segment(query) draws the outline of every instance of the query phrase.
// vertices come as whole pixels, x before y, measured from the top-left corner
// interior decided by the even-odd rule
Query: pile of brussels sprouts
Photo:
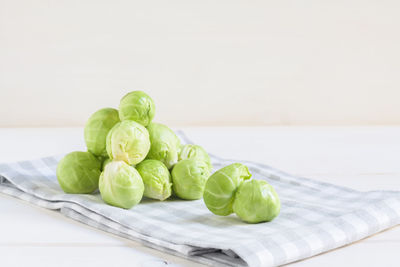
[[[88,152],[75,151],[68,154],[57,164],[57,179],[64,192],[74,194],[89,194],[99,189],[103,201],[110,205],[122,208],[129,209],[138,204],[143,197],[164,201],[173,195],[186,200],[194,200],[203,198],[208,209],[215,214],[225,216],[234,212],[244,221],[254,223],[269,221],[278,215],[280,210],[280,201],[275,191],[267,182],[260,180],[249,180],[251,175],[245,165],[238,163],[231,164],[217,171],[211,175],[212,167],[210,158],[206,151],[200,146],[190,144],[182,145],[180,140],[172,130],[163,124],[152,122],[155,114],[155,106],[153,100],[145,93],[141,91],[133,91],[124,96],[121,100],[118,110],[111,108],[100,109],[89,118],[84,129],[84,137]]]

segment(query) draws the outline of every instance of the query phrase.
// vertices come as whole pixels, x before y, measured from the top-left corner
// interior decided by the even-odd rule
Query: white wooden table
[[[205,128],[181,127],[193,141],[203,146],[210,152],[226,158],[253,160],[267,164],[294,174],[354,188],[360,190],[374,190],[379,189],[400,190],[400,127],[265,127],[243,128]],[[145,247],[136,242],[120,238],[92,228],[69,219],[58,213],[34,206],[22,201],[0,194],[0,266],[99,266],[165,266],[164,259],[172,265],[197,266],[201,265]],[[36,129],[0,129],[0,162],[21,160],[84,149],[83,132],[81,128],[50,129],[38,128]],[[295,263],[290,266],[399,266],[400,236],[400,226],[389,230],[346,247]]]

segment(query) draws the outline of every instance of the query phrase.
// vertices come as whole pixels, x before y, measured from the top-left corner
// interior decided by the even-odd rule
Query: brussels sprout
[[[111,108],[103,108],[92,114],[88,120],[85,126],[84,131],[84,137],[88,151],[97,156],[107,156],[106,145],[106,138],[108,133],[112,127],[120,121],[119,119],[118,110]]]
[[[169,170],[178,160],[178,156],[180,149],[180,140],[172,130],[166,126],[162,124],[156,123],[151,123],[147,128],[149,132],[151,144],[151,147],[147,157],[150,159],[154,159],[159,160],[165,164]]]
[[[251,223],[256,223],[270,221],[278,215],[280,211],[280,201],[278,196],[274,188],[265,181],[261,180],[250,180],[242,183],[239,187],[235,195],[235,199],[233,205],[233,211],[244,221]]]
[[[208,209],[212,212],[217,215],[225,216],[230,214],[234,211],[232,207],[236,190],[243,181],[249,179],[251,175],[248,169],[245,165],[238,163],[233,164],[229,165],[222,168],[211,175],[206,184],[203,198],[206,205]]]
[[[76,194],[91,193],[98,188],[99,177],[101,172],[101,161],[89,152],[84,152],[76,151],[68,154],[61,159],[57,166],[56,172],[58,181],[60,185],[64,192]]]
[[[106,144],[106,148],[110,159],[122,160],[131,165],[136,164],[142,161],[146,156],[149,151],[150,147],[150,143],[149,134],[146,128],[140,124],[129,120],[125,120],[115,125],[110,131],[107,136]]]
[[[167,199],[171,194],[171,185],[172,187],[171,179],[169,171],[166,167],[162,162],[157,160],[147,159],[138,164],[136,168],[143,180],[144,186],[144,196],[150,198],[161,200]]]
[[[137,122],[145,126],[149,125],[154,117],[155,113],[155,105],[152,99],[145,93],[141,91],[134,91],[125,95],[121,100],[119,107],[119,116],[121,120],[132,120]]]
[[[186,160],[179,161],[173,168],[171,173],[173,182],[173,190],[175,194],[179,197],[183,199],[193,200],[202,198],[206,182],[210,174],[209,166],[203,161],[199,161],[195,159],[184,159]]]
[[[140,202],[142,198],[144,190],[144,185],[141,177],[137,170],[123,161],[112,161],[105,166],[105,170],[101,173],[99,183],[99,188],[102,199],[108,204],[114,206],[129,209]]]
[[[210,170],[212,170],[212,166],[210,158],[208,154],[202,147],[198,145],[187,144],[182,146],[180,152],[179,157],[179,161],[185,159],[194,158],[198,160],[204,161],[208,165]]]

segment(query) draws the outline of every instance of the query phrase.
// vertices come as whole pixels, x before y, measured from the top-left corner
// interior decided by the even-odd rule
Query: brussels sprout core
[[[280,201],[278,196],[274,188],[265,181],[261,180],[250,180],[242,183],[239,187],[236,193],[234,202],[233,207],[234,212],[244,221],[251,223],[256,223],[270,221],[278,215],[280,211]]]
[[[81,194],[86,193],[91,193],[97,189],[99,180],[101,165],[101,161],[89,152],[82,152],[76,151],[68,154],[58,163],[56,172],[58,181],[60,185],[64,192],[69,193]]]
[[[145,189],[144,190],[144,196],[151,198],[160,200],[164,200],[168,198],[171,194],[171,185],[172,187],[171,179],[169,171],[166,167],[161,161],[148,159],[143,161],[136,166],[137,171],[139,172],[143,180]]]
[[[107,203],[114,206],[129,209],[140,202],[142,198],[144,190],[144,187],[142,179],[140,175],[135,168],[122,161],[112,161],[107,164],[103,172],[100,174],[99,187],[102,199]]]
[[[150,143],[149,134],[145,127],[140,124],[133,121],[126,120],[121,122],[117,124],[112,128],[108,134],[106,142],[106,148],[110,159],[120,160],[124,161],[129,164],[136,164],[142,161],[146,156],[149,151],[150,147]]]
[[[232,204],[233,206],[234,197],[237,189],[243,180],[248,180],[251,176],[250,172],[248,170],[247,166],[239,163],[236,163],[229,165],[222,168],[211,175],[206,184],[203,198],[206,205],[208,209],[212,212],[217,215],[225,216],[231,214],[233,211]]]

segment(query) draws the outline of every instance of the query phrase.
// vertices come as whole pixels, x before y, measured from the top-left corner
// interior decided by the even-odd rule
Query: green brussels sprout
[[[180,140],[172,130],[166,126],[162,124],[156,123],[151,123],[147,128],[149,132],[151,144],[151,147],[149,152],[147,158],[151,159],[155,159],[160,161],[164,163],[169,170],[178,160],[178,156],[180,149]]]
[[[121,121],[126,120],[132,120],[137,122],[145,126],[149,125],[154,117],[155,113],[155,105],[152,99],[145,93],[141,91],[134,91],[127,94],[121,99],[119,107],[119,116]]]
[[[130,165],[139,163],[145,158],[149,151],[150,147],[150,143],[149,134],[146,128],[140,124],[129,120],[125,120],[115,125],[110,131],[107,136],[106,144],[106,148],[110,159],[115,160],[122,160]]]
[[[172,184],[169,170],[166,167],[162,162],[157,160],[147,159],[136,165],[136,168],[143,180],[144,186],[144,196],[150,198],[154,199],[163,200],[167,199],[171,194],[171,188]]]
[[[189,200],[193,200],[202,198],[206,182],[210,174],[210,170],[208,165],[203,161],[199,161],[195,159],[184,159],[186,160],[179,161],[173,168],[171,173],[173,182],[173,190],[176,195],[180,198]]]
[[[233,211],[244,221],[250,223],[255,223],[271,221],[279,214],[280,210],[280,201],[278,196],[276,192],[273,187],[263,180],[250,180],[242,183],[239,187],[235,195],[235,199],[233,205]]]
[[[89,152],[85,152],[75,151],[77,152],[72,152],[63,157],[58,163],[56,172],[58,181],[60,185],[64,192],[69,193],[78,194],[91,193],[98,188],[99,177],[101,172],[101,161]]]
[[[84,130],[84,137],[88,151],[97,156],[107,156],[106,145],[106,138],[108,133],[113,126],[119,122],[119,115],[117,110],[112,108],[104,108],[99,110],[92,114],[86,123]]]
[[[197,145],[189,144],[187,144],[182,146],[179,154],[179,161],[184,159],[195,158],[195,159],[204,161],[208,165],[210,170],[212,170],[212,166],[210,158],[208,154],[201,146]]]
[[[104,171],[100,174],[99,187],[100,193],[102,198],[107,204],[125,209],[129,209],[140,202],[142,198],[144,190],[144,185],[141,177],[137,170],[123,161],[113,161],[106,164]]]
[[[206,184],[203,198],[206,205],[208,209],[212,212],[217,215],[225,216],[231,214],[233,211],[233,204],[236,191],[240,184],[245,180],[249,179],[251,175],[248,169],[245,165],[238,163],[234,163],[220,169],[211,175]]]

